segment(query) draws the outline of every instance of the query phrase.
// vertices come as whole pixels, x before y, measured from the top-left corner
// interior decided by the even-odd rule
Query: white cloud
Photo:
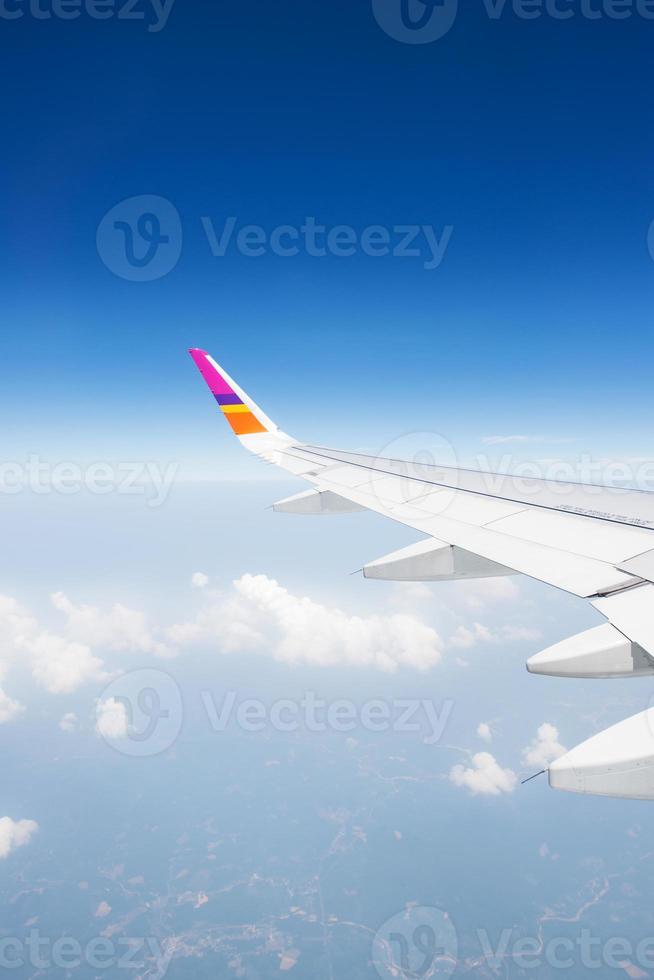
[[[34,621],[16,599],[5,595],[0,595],[0,620],[5,636],[8,632],[14,635],[28,631],[32,628]]]
[[[0,686],[0,724],[4,724],[11,721],[24,711],[24,707],[18,702],[10,698]]]
[[[0,685],[0,724],[8,723],[24,711],[24,707],[18,702],[9,697]],[[0,663],[0,683],[4,678],[6,670],[4,664]]]
[[[494,795],[513,792],[517,784],[517,776],[511,769],[501,767],[492,754],[485,752],[475,754],[472,758],[472,767],[467,768],[463,765],[457,765],[452,768],[449,778],[451,782],[458,786],[466,788],[473,794]]]
[[[103,701],[99,701],[96,706],[96,733],[108,739],[114,739],[126,737],[128,732],[128,720],[125,704],[114,698],[109,698]]]
[[[538,729],[536,736],[523,752],[523,761],[525,765],[545,768],[551,762],[565,754],[567,750],[559,742],[559,733],[556,727],[550,723],[543,723]]]
[[[397,605],[404,606],[411,605],[427,601],[433,601],[434,597],[434,593],[429,584],[421,582],[407,582],[405,583],[396,583],[392,596],[393,600]]]
[[[470,627],[460,625],[447,641],[447,645],[455,649],[469,649],[480,643],[487,643],[496,644],[525,641],[536,641],[541,635],[539,630],[526,627],[507,625],[500,627],[494,631],[483,624],[476,622]]]
[[[57,592],[50,597],[55,608],[66,616],[66,631],[71,640],[90,646],[118,652],[132,652],[151,653],[158,656],[166,656],[171,653],[166,646],[155,639],[143,613],[115,603],[107,613],[93,606],[76,605],[62,592]]]
[[[216,598],[201,612],[196,621],[172,627],[166,635],[176,644],[214,643],[221,652],[271,652],[276,660],[288,663],[306,663],[323,666],[338,665],[372,666],[385,671],[394,671],[399,665],[425,670],[441,660],[441,642],[435,630],[413,615],[401,613],[363,617],[352,616],[337,608],[324,606],[307,597],[294,595],[265,575],[246,575],[233,583],[233,593]]]
[[[88,646],[75,642],[70,642],[63,637],[44,632],[33,639],[24,641],[25,647],[33,656],[32,674],[37,683],[53,694],[72,693],[86,682],[106,680],[108,675],[103,669],[102,661],[93,655]]]
[[[494,435],[481,438],[482,443],[486,445],[499,445],[513,443],[528,443],[534,441],[539,441],[538,437],[532,437],[528,435]]]
[[[54,693],[70,693],[89,680],[104,679],[108,676],[102,671],[102,662],[91,654],[89,647],[41,629],[38,622],[13,598],[0,595],[0,640],[4,654],[11,660],[28,656],[33,676],[40,685]],[[5,696],[0,698],[0,719],[3,713],[13,718],[20,709],[20,705]]]
[[[488,642],[493,638],[489,629],[481,624],[475,623],[471,628],[461,625],[457,628],[448,641],[448,646],[458,649],[470,649],[482,640]]]
[[[577,437],[550,435],[529,435],[520,434],[516,435],[494,435],[481,438],[482,443],[488,445],[516,444],[535,443],[554,443],[552,444],[572,443],[577,441]]]
[[[92,606],[75,604],[62,592],[56,592],[50,597],[54,608],[65,616],[64,635],[39,629],[37,621],[29,617],[11,600],[5,603],[4,623],[13,630],[15,647],[31,655],[33,677],[40,685],[53,694],[72,693],[86,683],[106,680],[109,675],[105,670],[102,660],[94,654],[94,648],[117,652],[134,652],[165,656],[170,654],[169,648],[155,638],[143,613],[116,603],[106,612]],[[3,608],[0,604],[0,622]]]
[[[5,659],[10,663],[19,659],[29,667],[36,683],[54,695],[72,693],[86,683],[106,681],[110,676],[95,649],[109,652],[149,654],[156,656],[170,656],[173,651],[156,637],[144,614],[118,603],[105,610],[89,605],[75,604],[62,591],[51,594],[52,606],[66,618],[62,630],[55,632],[45,628],[12,597],[0,595],[0,648]],[[13,719],[23,707],[10,698],[0,686],[0,723]],[[0,668],[0,684],[3,678],[3,672]]]
[[[104,661],[112,653],[160,656],[170,656],[186,648],[211,648],[221,653],[261,653],[288,664],[349,665],[392,672],[402,666],[425,671],[442,660],[443,644],[439,634],[411,604],[432,595],[430,587],[421,583],[399,586],[380,614],[357,616],[335,606],[327,606],[307,596],[293,593],[265,575],[245,574],[222,593],[207,587],[210,577],[197,571],[191,579],[203,596],[199,613],[192,619],[169,627],[151,625],[146,614],[118,603],[105,607],[76,603],[61,591],[52,593],[50,602],[63,621],[60,629],[53,630],[38,621],[13,598],[0,595],[0,649],[9,665],[18,658],[29,668],[36,683],[53,694],[70,694],[84,685],[107,681],[114,671],[113,665],[106,667]],[[436,607],[454,631],[449,643],[454,651],[464,651],[474,646],[532,638],[534,631],[514,626],[490,627],[481,622],[456,626],[462,611],[456,604]],[[474,584],[474,591],[457,593],[465,603],[482,605],[491,601],[515,598],[518,588],[510,579],[496,579]],[[11,720],[24,708],[2,690],[3,675],[0,669],[0,723]]]
[[[517,626],[508,625],[501,628],[497,641],[515,642],[519,642],[523,641],[528,642],[536,641],[542,638],[542,634],[539,629],[531,627]]]
[[[37,623],[15,599],[4,595],[0,595],[0,647],[4,657],[9,657],[16,652],[16,646],[26,637],[34,634],[37,629]]]
[[[481,721],[477,728],[477,735],[483,740],[487,742],[491,742],[493,735],[492,730],[489,724]]]
[[[59,728],[63,731],[69,733],[76,731],[78,724],[78,719],[75,713],[71,712],[67,712],[61,719],[59,723]]]
[[[497,602],[506,601],[514,601],[519,597],[520,589],[515,576],[498,576],[466,582],[463,589],[464,601],[467,606],[474,609],[480,609]]]
[[[38,830],[38,826],[36,822],[32,820],[26,820],[14,821],[9,816],[0,818],[0,859],[6,858],[10,853],[14,849],[28,844],[33,834]]]

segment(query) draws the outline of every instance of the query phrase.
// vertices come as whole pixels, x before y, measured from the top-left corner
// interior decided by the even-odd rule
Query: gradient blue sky
[[[399,907],[419,894],[408,871],[433,868],[425,901],[469,906],[470,927],[533,921],[535,899],[570,916],[585,907],[588,876],[626,875],[591,920],[602,934],[638,928],[651,905],[649,864],[632,877],[632,847],[644,862],[651,850],[642,804],[550,794],[544,779],[493,799],[448,783],[451,765],[484,748],[520,775],[536,768],[522,753],[544,721],[554,723],[567,747],[648,706],[649,685],[534,678],[523,669],[536,650],[598,623],[589,604],[520,578],[516,583],[453,583],[418,591],[364,581],[347,573],[417,538],[412,531],[368,513],[334,521],[284,517],[264,508],[303,486],[245,454],[229,433],[186,350],[205,346],[278,423],[301,439],[412,455],[412,433],[443,434],[453,448],[444,457],[513,452],[520,455],[652,456],[653,263],[647,233],[654,218],[652,20],[519,20],[509,9],[499,20],[489,20],[481,0],[461,0],[457,21],[433,44],[404,45],[386,34],[374,19],[371,0],[176,0],[166,28],[150,33],[143,21],[3,19],[0,0],[0,63],[3,76],[2,461],[158,460],[179,466],[179,480],[161,507],[150,508],[144,495],[3,494],[1,597],[12,596],[34,617],[15,638],[12,603],[3,604],[0,690],[25,706],[0,733],[0,757],[9,762],[1,815],[36,820],[41,827],[32,844],[3,866],[21,876],[20,890],[48,876],[75,888],[52,890],[42,900],[57,913],[77,894],[76,874],[97,876],[98,853],[118,865],[125,827],[131,847],[157,862],[134,801],[140,797],[156,807],[163,786],[203,815],[206,785],[222,778],[209,756],[193,752],[196,798],[161,769],[118,756],[94,734],[97,702],[107,678],[92,672],[61,695],[42,680],[45,668],[86,664],[80,642],[113,673],[154,664],[175,675],[187,698],[196,688],[251,690],[267,700],[308,690],[352,698],[423,696],[455,702],[447,750],[424,757],[419,743],[406,743],[434,795],[415,795],[408,781],[397,796],[398,818],[412,849],[399,875],[383,856],[360,882],[397,882]],[[268,617],[249,652],[230,657],[219,651],[226,613],[214,588],[229,598],[246,572],[277,579],[301,603],[324,604],[331,622],[360,624],[402,612],[436,628],[444,661],[425,674],[403,668],[388,676],[342,662],[349,648],[336,629],[332,670],[311,663],[322,634],[303,641],[308,663],[295,667],[278,654],[284,630]],[[417,258],[210,255],[202,216],[272,228],[311,217],[326,225],[448,225],[455,231],[440,269],[428,271]],[[155,282],[129,282],[108,270],[95,247],[98,228],[107,212],[136,195],[162,195],[182,217],[183,248],[176,268]],[[247,805],[267,816],[258,846],[279,853],[277,830],[269,817],[268,783],[238,746],[232,757],[207,731],[202,750],[240,766],[261,784]],[[211,631],[178,660],[157,660],[152,639],[213,613]],[[318,748],[288,771],[289,807],[310,790],[302,767],[324,780]],[[100,621],[92,638],[48,598],[60,590]],[[124,615],[117,603],[144,613],[148,643],[119,633]],[[68,861],[70,828],[93,826],[79,858],[52,873],[54,858]],[[493,448],[484,436],[526,434],[533,441]],[[333,806],[351,805],[351,783],[340,773]],[[104,837],[91,820],[110,789]],[[58,732],[59,718],[74,710],[80,733]],[[480,721],[493,726],[493,743],[476,735]],[[222,479],[225,485],[191,485],[180,478]],[[212,586],[199,591],[190,577],[205,572]],[[298,809],[307,826],[321,829],[311,810]],[[467,648],[460,629],[480,627]],[[396,755],[393,740],[375,751]]]
[[[199,464],[227,443],[185,351],[191,345],[207,347],[279,423],[298,436],[334,444],[378,448],[408,429],[438,429],[465,452],[479,451],[482,436],[514,432],[578,440],[578,451],[647,455],[651,447],[654,266],[646,242],[654,211],[651,60],[653,20],[520,20],[508,9],[498,21],[489,19],[481,3],[464,3],[452,31],[432,45],[403,45],[381,31],[366,0],[178,3],[161,33],[149,33],[142,22],[20,19],[2,22],[4,215],[2,226],[4,375],[0,396],[12,459],[33,452],[54,458],[159,457]],[[455,232],[441,268],[427,272],[415,258],[212,257],[200,224],[206,214],[220,226],[228,215],[269,228],[313,216],[327,225],[452,224]],[[95,232],[105,212],[127,197],[160,194],[179,209],[185,234],[181,260],[171,274],[153,283],[126,282],[109,271],[98,257]],[[210,472],[230,476],[228,464]]]

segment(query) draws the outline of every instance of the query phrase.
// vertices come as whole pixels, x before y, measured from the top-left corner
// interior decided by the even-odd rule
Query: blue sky
[[[520,18],[509,3],[463,0],[451,29],[434,43],[404,44],[378,22],[400,0],[175,0],[163,29],[151,31],[153,0],[135,0],[146,20],[42,17],[54,0],[0,0],[0,63],[3,69],[2,381],[3,466],[69,467],[85,482],[95,463],[113,465],[109,493],[34,487],[0,495],[4,559],[0,576],[0,754],[10,774],[0,806],[0,900],[52,876],[65,884],[45,894],[42,905],[68,913],[75,894],[84,935],[109,887],[103,868],[123,861],[117,831],[159,871],[166,866],[133,799],[158,802],[163,791],[175,839],[186,812],[169,802],[171,784],[202,820],[207,787],[229,789],[234,767],[258,784],[249,809],[265,816],[256,844],[278,857],[267,786],[311,799],[297,819],[320,834],[308,772],[336,811],[366,771],[344,738],[338,793],[324,779],[322,747],[308,739],[286,782],[266,767],[285,741],[271,727],[256,744],[261,769],[251,768],[238,731],[233,756],[195,713],[200,689],[300,699],[307,690],[332,698],[450,700],[454,712],[439,746],[424,746],[420,733],[406,742],[410,779],[388,731],[371,740],[382,786],[400,784],[391,818],[413,848],[398,875],[385,842],[358,874],[362,893],[391,881],[393,913],[419,894],[406,868],[426,873],[425,902],[470,906],[466,927],[541,923],[539,905],[557,909],[573,930],[587,926],[588,878],[607,874],[617,890],[590,920],[601,933],[641,929],[651,876],[632,877],[632,848],[644,862],[650,853],[641,804],[550,794],[545,780],[518,785],[547,759],[648,705],[649,685],[537,678],[523,670],[526,659],[551,643],[597,624],[599,615],[586,603],[524,578],[419,586],[368,582],[349,573],[417,538],[414,532],[372,514],[302,520],[272,513],[268,505],[305,487],[250,457],[231,436],[186,351],[191,345],[207,348],[279,424],[302,439],[402,456],[441,440],[445,459],[651,456],[654,263],[647,241],[654,214],[651,59],[654,19],[608,17],[608,0],[562,0],[577,11],[569,21]],[[152,760],[123,757],[100,724],[121,680],[144,668],[175,677],[196,727],[164,756],[194,778],[194,797]],[[355,240],[354,255],[309,255],[299,231],[308,219]],[[213,255],[206,228],[218,236],[231,216],[238,232],[255,225],[265,254],[252,258],[231,244],[224,256]],[[402,226],[416,226],[419,255],[366,255],[361,242],[383,236],[396,251]],[[156,478],[173,475],[155,507],[149,477],[132,495],[121,482],[127,468],[152,462]],[[282,225],[300,240],[299,255],[281,256],[268,246]],[[70,865],[70,826],[90,825],[89,847]],[[88,811],[95,798],[106,812],[100,836]],[[372,836],[378,819],[377,782],[367,806]],[[98,902],[78,893],[78,865]],[[20,902],[12,912],[22,931],[31,920]],[[579,12],[589,2],[606,11],[593,20]],[[518,855],[506,875],[506,840]],[[487,896],[478,881],[502,883]]]
[[[651,48],[654,22],[642,19],[521,19],[509,8],[493,20],[480,2],[465,5],[448,34],[430,45],[402,44],[381,30],[368,2],[283,2],[175,4],[162,31],[148,32],[145,21],[36,19],[29,15],[3,23],[5,215],[3,226],[5,377],[0,398],[11,424],[10,450],[68,457],[100,455],[188,459],[191,471],[221,446],[208,401],[184,352],[191,344],[209,348],[279,422],[302,437],[375,449],[408,428],[437,428],[465,452],[475,452],[483,435],[513,432],[580,439],[579,452],[648,454],[650,445],[653,266],[646,237],[653,213]],[[422,258],[276,256],[212,255],[200,220],[209,216],[219,230],[229,215],[267,230],[313,217],[328,227],[415,224],[454,230],[440,267],[425,271]],[[107,269],[95,245],[102,216],[125,199],[144,194],[162,196],[177,208],[184,233],[180,259],[169,275],[151,282],[127,282]]]

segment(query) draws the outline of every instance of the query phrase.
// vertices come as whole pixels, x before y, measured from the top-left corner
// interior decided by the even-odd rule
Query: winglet
[[[240,438],[265,433],[275,433],[279,430],[275,424],[217,363],[206,351],[194,348],[188,350],[234,433]]]

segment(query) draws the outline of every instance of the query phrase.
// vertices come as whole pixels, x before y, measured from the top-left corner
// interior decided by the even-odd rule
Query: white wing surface
[[[574,677],[640,676],[654,673],[654,539],[654,493],[518,477],[365,455],[302,443],[282,432],[207,353],[193,348],[190,353],[235,434],[250,452],[311,484],[311,489],[273,505],[277,512],[326,515],[368,509],[421,532],[426,537],[418,544],[370,562],[363,570],[366,577],[399,581],[432,581],[500,575],[523,574],[590,601],[606,620],[604,625],[565,640],[531,658],[527,666],[532,673]],[[643,712],[613,729],[589,739],[550,767],[550,784],[558,788],[582,792],[654,799],[654,713]]]

